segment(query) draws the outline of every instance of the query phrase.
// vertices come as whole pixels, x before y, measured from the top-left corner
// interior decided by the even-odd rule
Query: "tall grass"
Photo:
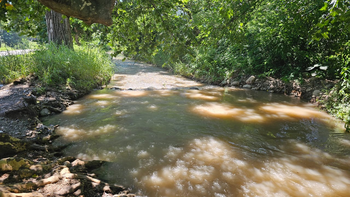
[[[30,73],[30,68],[29,68],[33,63],[33,59],[32,61],[31,55],[25,54],[27,55],[16,55],[0,56],[0,83],[5,84],[10,83],[19,78],[24,77]]]
[[[110,58],[104,51],[97,48],[90,48],[85,46],[81,47],[76,47],[74,51],[64,46],[59,46],[52,44],[50,44],[28,55],[0,57],[0,80],[4,83],[9,83],[21,77],[31,74],[37,76],[42,87],[59,87],[63,88],[68,87],[86,91],[88,91],[97,86],[108,83],[113,73],[113,64]]]

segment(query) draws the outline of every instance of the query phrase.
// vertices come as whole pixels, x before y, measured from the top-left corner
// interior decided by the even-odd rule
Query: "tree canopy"
[[[52,0],[37,0],[42,4],[55,11],[65,15],[70,16],[81,19],[87,24],[98,23],[103,24],[108,26],[112,24],[112,20],[111,13],[113,8],[115,4],[115,0],[91,0],[87,1],[83,0],[66,0],[62,1]],[[13,10],[20,11],[21,15],[23,13],[32,11],[33,6],[37,6],[37,2],[33,0],[18,1],[0,0],[0,16],[4,19],[8,17],[7,13],[13,11]]]

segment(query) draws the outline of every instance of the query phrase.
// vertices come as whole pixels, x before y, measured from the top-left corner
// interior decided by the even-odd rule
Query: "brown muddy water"
[[[269,93],[231,88],[211,87],[168,74],[163,70],[136,63],[130,62],[117,62],[119,74],[115,75],[110,87],[117,86],[124,90],[99,90],[81,99],[61,114],[45,119],[45,124],[60,124],[57,132],[63,136],[55,143],[74,143],[63,152],[68,155],[88,160],[102,160],[109,161],[96,173],[105,180],[127,186],[140,195],[152,197],[193,196],[215,196],[219,197],[258,196],[350,196],[350,137],[341,130],[334,119],[310,105],[293,98]],[[196,85],[200,90],[187,88]]]

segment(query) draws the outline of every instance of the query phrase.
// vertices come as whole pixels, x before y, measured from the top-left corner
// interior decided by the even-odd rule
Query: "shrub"
[[[1,57],[0,76],[6,76],[3,83],[8,83],[18,78],[34,73],[38,77],[42,87],[70,87],[85,91],[88,91],[97,86],[108,83],[113,73],[113,64],[110,57],[102,50],[98,48],[89,48],[85,46],[75,48],[75,50],[72,50],[62,45],[58,46],[51,44],[45,46],[31,54],[18,56],[9,56]]]

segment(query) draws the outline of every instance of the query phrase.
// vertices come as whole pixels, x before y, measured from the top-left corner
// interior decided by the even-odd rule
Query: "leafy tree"
[[[72,48],[72,42],[70,30],[69,19],[54,11],[50,11],[37,1],[35,0],[27,0],[23,1],[12,1],[6,4],[11,5],[10,10],[7,5],[5,12],[2,8],[0,14],[3,14],[2,20],[7,20],[5,28],[8,30],[13,30],[33,37],[36,35],[46,36],[45,40],[53,41],[58,44],[64,44]],[[0,2],[0,3],[4,4],[4,1]]]
[[[16,33],[14,32],[8,32],[4,30],[0,30],[0,35],[1,39],[6,45],[10,47],[14,47],[20,43],[21,43],[22,38]]]

